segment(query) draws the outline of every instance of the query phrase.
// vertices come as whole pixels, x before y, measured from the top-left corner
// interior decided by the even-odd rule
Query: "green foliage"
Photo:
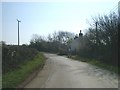
[[[100,68],[108,70],[112,73],[115,72],[113,73],[120,74],[120,68],[117,66],[115,66],[108,64],[105,63],[95,59],[92,59],[81,57],[77,55],[73,56],[70,57],[73,59],[78,60],[83,62],[87,62],[88,63],[96,66]]]
[[[31,38],[30,45],[29,46],[38,50],[41,51],[54,53],[58,53],[59,55],[63,55],[67,54],[69,44],[71,41],[73,37],[74,39],[74,34],[69,32],[61,31],[57,32],[55,32],[51,35],[49,34],[47,39],[46,39],[41,36],[35,34],[34,36],[33,34],[32,40]]]
[[[3,74],[13,70],[17,68],[19,68],[19,66],[29,60],[33,59],[33,58],[38,52],[38,51],[32,48],[30,48],[26,46],[22,46],[8,45],[2,45],[2,72]]]
[[[93,26],[90,28],[89,29],[85,36],[83,36],[84,41],[85,43],[84,47],[80,48],[78,55],[81,56],[90,58],[94,58],[104,63],[109,64],[116,66],[118,65],[118,28],[119,30],[118,26],[119,26],[118,20],[119,22],[117,14],[113,13],[107,16],[105,14],[104,16],[100,16],[97,18],[95,18],[93,24],[95,25],[96,21],[97,23],[97,31],[95,26]]]
[[[14,88],[26,79],[30,74],[32,72],[36,69],[42,67],[43,66],[45,57],[44,57],[42,53],[40,53],[36,55],[33,59],[29,60],[18,68],[13,71],[10,71],[4,74],[2,78],[3,83],[2,81],[2,87],[5,88]]]

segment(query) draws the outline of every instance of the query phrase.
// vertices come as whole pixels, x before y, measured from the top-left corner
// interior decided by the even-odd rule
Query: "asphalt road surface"
[[[46,63],[44,67],[33,80],[24,87],[25,88],[118,88],[118,79],[117,75],[111,73],[105,70],[103,70],[94,66],[91,65],[84,62],[82,62],[74,60],[67,58],[64,56],[60,56],[53,54],[46,54],[45,52],[45,56],[49,59],[46,60]]]

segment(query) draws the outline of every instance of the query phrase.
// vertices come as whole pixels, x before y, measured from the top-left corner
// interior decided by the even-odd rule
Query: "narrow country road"
[[[60,56],[53,54],[46,54],[45,52],[45,56],[49,59],[46,60],[46,63],[44,67],[32,81],[25,86],[25,88],[118,88],[118,80],[117,75],[109,73],[108,71],[100,69],[96,67],[91,65],[84,62],[77,61],[70,59],[69,59],[64,56]]]

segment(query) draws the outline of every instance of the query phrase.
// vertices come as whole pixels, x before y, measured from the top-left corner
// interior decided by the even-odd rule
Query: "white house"
[[[70,50],[73,51],[79,51],[80,48],[83,47],[83,36],[82,38],[83,34],[81,33],[81,29],[80,31],[79,36],[78,38],[77,35],[71,43],[70,46]]]

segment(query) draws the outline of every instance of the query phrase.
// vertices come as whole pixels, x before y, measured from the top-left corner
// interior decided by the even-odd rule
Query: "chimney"
[[[83,32],[82,34],[80,29],[79,37],[83,36]]]

